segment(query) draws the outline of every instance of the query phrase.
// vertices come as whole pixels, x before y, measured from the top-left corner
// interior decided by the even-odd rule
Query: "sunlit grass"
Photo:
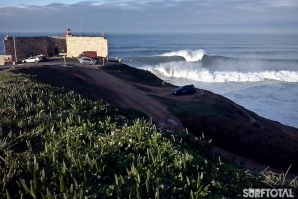
[[[163,132],[149,121],[143,119],[129,120],[114,107],[102,101],[92,101],[72,92],[67,91],[62,88],[54,87],[34,81],[34,77],[20,74],[2,73],[0,79],[0,198],[224,198],[233,198],[242,193],[243,188],[259,188],[272,187],[274,178],[268,181],[249,171],[241,170],[234,166],[221,161],[219,157],[212,152],[212,141],[203,136],[193,140],[187,134],[182,136],[174,131]],[[278,187],[286,187],[297,189],[297,181],[285,181]],[[262,176],[270,176],[263,172]]]

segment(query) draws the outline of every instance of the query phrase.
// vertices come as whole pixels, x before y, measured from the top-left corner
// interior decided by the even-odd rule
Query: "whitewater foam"
[[[193,62],[202,60],[203,57],[205,53],[205,51],[201,49],[193,51],[189,49],[187,49],[183,50],[176,51],[165,53],[159,56],[179,56],[184,57],[187,62]]]
[[[298,71],[291,71],[283,70],[277,71],[271,70],[256,72],[250,72],[228,71],[211,71],[205,68],[200,68],[186,67],[184,64],[184,67],[177,66],[177,63],[169,63],[165,64],[161,64],[154,66],[147,66],[143,68],[150,71],[154,73],[159,73],[166,77],[172,77],[177,78],[188,79],[203,82],[259,82],[268,80],[272,80],[286,82],[298,82]]]

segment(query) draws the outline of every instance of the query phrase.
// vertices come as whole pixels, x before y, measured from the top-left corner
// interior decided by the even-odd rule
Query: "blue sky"
[[[0,0],[0,32],[4,33],[7,27],[9,33],[28,32],[60,32],[64,33],[68,25],[74,34],[95,32],[140,33],[168,33],[172,32],[183,33],[204,33],[225,32],[230,33],[234,32],[249,33],[253,32],[268,33],[298,33],[298,0],[222,0],[218,1],[212,0],[119,0],[81,1],[71,1],[73,0],[55,2],[51,0],[18,0],[8,1]]]

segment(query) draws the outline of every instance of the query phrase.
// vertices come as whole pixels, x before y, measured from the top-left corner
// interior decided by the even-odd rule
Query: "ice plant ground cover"
[[[117,108],[102,101],[92,101],[65,89],[39,83],[34,76],[5,72],[0,74],[0,198],[234,198],[242,194],[243,189],[250,188],[292,188],[296,197],[298,185],[297,179],[290,181],[285,180],[285,175],[281,175],[264,172],[257,174],[250,171],[241,169],[231,162],[221,160],[212,150],[212,142],[203,135],[193,141],[188,134],[182,135],[175,131],[163,132],[150,122],[144,119],[129,120]]]

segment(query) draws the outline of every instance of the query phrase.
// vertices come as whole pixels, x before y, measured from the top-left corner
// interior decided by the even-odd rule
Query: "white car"
[[[30,57],[21,61],[24,63],[36,63],[42,60],[41,59],[41,58],[37,56],[33,57]]]
[[[82,64],[92,64],[92,65],[96,64],[97,61],[91,58],[85,57],[82,58],[78,61]]]
[[[78,59],[79,61],[84,58],[89,58],[91,57],[86,57],[85,56],[81,57],[78,57]],[[91,58],[91,59],[92,59],[93,58]]]

